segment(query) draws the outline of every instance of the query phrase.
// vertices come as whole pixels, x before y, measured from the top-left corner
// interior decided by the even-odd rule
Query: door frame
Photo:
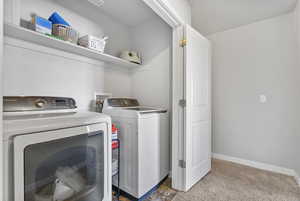
[[[184,53],[183,49],[180,45],[180,40],[182,40],[184,36],[184,27],[186,23],[184,21],[177,13],[175,9],[165,0],[143,0],[146,4],[168,24],[172,29],[173,44],[172,45],[172,109],[171,113],[170,113],[172,117],[171,122],[172,131],[171,138],[171,154],[172,152],[171,161],[171,172],[170,174],[172,178],[172,188],[181,191],[185,191],[184,169],[179,166],[179,161],[184,159],[183,143],[180,143],[182,138],[184,139],[183,133],[184,125],[183,117],[184,113],[184,108],[180,106],[180,100],[184,98],[184,81],[183,77],[184,63]]]
[[[3,200],[4,200],[4,195],[3,191],[4,189],[3,182],[3,178],[4,174],[3,169],[4,164],[3,163],[3,152],[4,148],[3,143],[3,126],[2,121],[3,115],[2,108],[3,104],[2,103],[3,97],[2,93],[3,81],[2,71],[3,67],[3,29],[4,13],[4,9],[3,0],[0,0],[0,81],[1,79],[0,86],[0,103],[1,101],[0,108],[0,113],[1,111],[0,120],[0,199]]]

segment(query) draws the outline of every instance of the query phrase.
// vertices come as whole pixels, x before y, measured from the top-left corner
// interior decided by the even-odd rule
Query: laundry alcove
[[[107,93],[120,97],[137,97],[143,105],[150,105],[164,107],[170,109],[170,99],[172,47],[172,29],[142,1],[136,0],[126,0],[122,1],[114,0],[105,1],[101,6],[96,6],[93,1],[83,0],[5,0],[5,32],[4,85],[4,95],[38,95],[67,96],[73,97],[77,100],[79,108],[86,110],[94,110],[93,100],[96,93]],[[79,33],[79,37],[89,34],[99,37],[108,36],[107,44],[103,54],[80,46],[35,32],[24,27],[24,22],[30,22],[32,13],[47,19],[53,12],[57,12]],[[141,65],[129,62],[119,58],[120,54],[126,50],[140,53],[142,61]]]
[[[3,92],[4,96],[42,96],[71,97],[75,99],[79,110],[86,110],[95,111],[95,94],[111,94],[115,97],[133,97],[138,99],[141,105],[155,106],[166,109],[171,113],[171,98],[172,32],[172,28],[141,0],[107,0],[99,7],[87,0],[5,0],[4,50],[3,81],[4,88]],[[38,33],[24,27],[24,22],[30,22],[32,13],[47,19],[53,12],[57,12],[78,32],[80,37],[89,34],[99,37],[108,36],[108,40],[104,53],[100,53],[75,44]],[[120,58],[121,51],[134,51],[141,54],[142,64],[131,63]]]

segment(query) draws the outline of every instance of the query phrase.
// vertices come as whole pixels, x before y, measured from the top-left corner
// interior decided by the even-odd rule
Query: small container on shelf
[[[65,19],[56,12],[54,12],[49,18],[48,20],[52,22],[52,34],[57,37],[63,40],[68,41],[72,43],[77,44],[79,36],[79,34]]]
[[[112,175],[113,179],[117,181],[117,184],[115,192],[115,196],[119,201],[120,193],[120,156],[121,158],[120,149],[120,141],[118,138],[118,129],[113,123],[112,125]]]
[[[53,35],[63,39],[63,40],[68,41],[72,43],[77,44],[79,36],[79,33],[74,29],[72,27],[61,24],[53,24],[52,29],[52,31]]]
[[[54,24],[59,24],[64,25],[70,27],[71,25],[61,16],[56,12],[54,12],[49,18],[48,20],[50,21]]]
[[[94,50],[98,51],[102,53],[103,53],[105,48],[108,37],[103,37],[102,39],[91,35],[87,35],[80,38],[79,39],[78,44],[81,46]]]
[[[112,149],[116,149],[119,148],[119,144],[118,141],[114,140],[112,142]]]
[[[31,20],[32,25],[32,29],[37,32],[44,34],[51,35],[52,33],[52,22],[46,19],[41,17],[34,14],[32,16],[32,22]]]
[[[113,123],[112,125],[112,140],[114,140],[118,139],[118,129]]]

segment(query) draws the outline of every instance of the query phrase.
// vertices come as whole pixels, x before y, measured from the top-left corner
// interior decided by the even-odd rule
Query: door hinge
[[[182,160],[179,160],[179,167],[184,168],[186,168],[186,161]]]
[[[179,105],[182,107],[186,107],[186,100],[185,99],[181,99],[180,101],[179,99]]]
[[[185,47],[187,43],[187,40],[186,39],[182,39],[181,41],[180,39],[180,47]]]

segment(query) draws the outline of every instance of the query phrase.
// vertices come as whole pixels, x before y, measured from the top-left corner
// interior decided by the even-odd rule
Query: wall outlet
[[[260,104],[261,103],[266,103],[267,101],[267,96],[263,94],[262,93],[259,97]]]

